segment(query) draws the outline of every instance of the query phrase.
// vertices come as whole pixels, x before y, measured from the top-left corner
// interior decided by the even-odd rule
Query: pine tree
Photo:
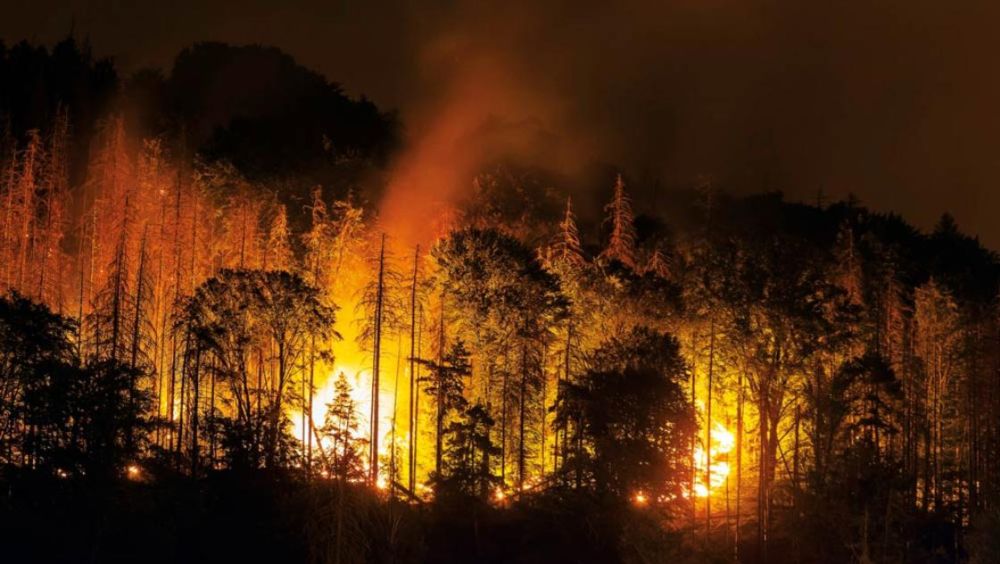
[[[356,203],[352,194],[348,194],[347,198],[333,202],[330,209],[330,215],[331,219],[330,228],[332,243],[329,250],[332,262],[331,271],[331,285],[329,291],[336,295],[345,285],[351,272],[362,270],[362,264],[356,264],[352,262],[366,254],[362,251],[366,244],[365,229],[366,225],[364,212],[363,208]]]
[[[634,218],[630,200],[625,191],[625,185],[620,173],[615,182],[613,199],[605,208],[609,215],[606,221],[611,224],[611,232],[608,245],[597,258],[604,261],[617,261],[632,269],[636,269],[635,250],[636,235],[634,224]]]
[[[572,267],[578,267],[584,264],[585,260],[579,233],[576,223],[576,218],[572,208],[572,199],[568,197],[562,221],[559,224],[559,232],[551,247],[549,256],[551,262]]]
[[[642,270],[643,274],[649,274],[667,280],[670,276],[670,271],[669,264],[664,254],[659,246],[656,246],[650,256]]]
[[[351,390],[344,373],[340,372],[336,379],[334,400],[327,404],[327,411],[323,426],[318,430],[319,436],[327,441],[326,457],[329,474],[340,480],[361,480],[365,475],[362,452],[366,442],[359,434],[359,424],[356,413],[357,406],[351,395]]]
[[[373,276],[363,288],[356,309],[361,327],[356,339],[362,349],[371,353],[372,368],[370,428],[370,479],[373,484],[378,480],[378,450],[381,420],[379,413],[381,408],[379,397],[381,390],[383,343],[386,336],[399,332],[405,323],[405,293],[402,289],[402,277],[396,267],[394,257],[387,245],[387,239],[384,233],[380,237],[377,252],[366,257],[369,268]]]
[[[10,210],[13,250],[11,258],[14,262],[9,266],[15,270],[9,278],[9,284],[23,294],[29,295],[30,276],[29,272],[36,242],[38,186],[45,158],[43,145],[38,130],[29,130],[26,146],[21,155],[17,180],[13,196],[13,205]]]
[[[500,450],[491,440],[491,431],[495,422],[485,405],[477,403],[468,407],[444,429],[445,447],[444,466],[440,475],[435,475],[434,479],[437,495],[446,495],[453,492],[485,500],[500,484],[499,478],[492,473],[490,467],[490,459],[499,454]]]
[[[267,243],[267,235],[262,228],[265,206],[253,192],[254,188],[233,166],[226,163],[215,163],[203,167],[197,172],[200,183],[206,186],[209,192],[227,194],[223,207],[223,212],[221,251],[221,266],[225,268],[246,269],[261,268]]]
[[[263,252],[263,270],[291,270],[294,265],[294,258],[291,246],[291,235],[288,222],[287,211],[283,204],[277,204],[268,232],[266,246]]]
[[[416,245],[414,252],[414,260],[412,276],[410,282],[410,338],[409,369],[409,389],[408,396],[409,400],[408,421],[409,442],[408,447],[408,486],[411,493],[415,491],[416,483],[417,453],[418,444],[419,398],[417,363],[419,351],[417,343],[418,339],[418,311],[421,311],[423,294],[420,290],[422,284],[420,268],[420,246]]]
[[[64,308],[64,290],[67,258],[62,248],[69,222],[70,203],[69,184],[69,116],[65,108],[60,106],[53,121],[52,130],[50,131],[44,172],[43,193],[40,214],[39,258],[34,267],[37,280],[37,289],[34,294],[41,302],[53,304],[56,313],[62,313]]]
[[[320,296],[329,297],[331,288],[329,251],[332,244],[329,219],[321,188],[317,187],[313,192],[313,198],[309,209],[311,213],[311,228],[302,237],[305,249],[305,281],[320,290]],[[308,364],[309,368],[306,392],[302,395],[307,407],[303,411],[303,435],[306,440],[306,470],[310,472],[312,461],[313,435],[313,409],[315,386],[316,343],[314,337],[310,344]]]
[[[444,452],[445,427],[450,414],[464,409],[467,403],[464,396],[465,378],[471,376],[471,365],[468,351],[463,341],[459,340],[454,342],[449,350],[438,361],[418,360],[430,373],[421,378],[425,393],[434,399],[435,409],[435,475],[441,475]]]

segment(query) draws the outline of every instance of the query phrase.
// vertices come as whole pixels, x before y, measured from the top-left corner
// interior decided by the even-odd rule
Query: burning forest
[[[762,185],[750,193],[722,178],[698,176],[665,187],[627,166],[569,166],[547,140],[489,115],[496,107],[477,105],[497,74],[472,72],[411,137],[396,114],[354,97],[276,49],[204,43],[183,50],[169,75],[141,70],[128,78],[71,37],[50,49],[25,43],[0,48],[0,484],[0,535],[13,561],[592,562],[991,562],[1000,557],[1000,378],[1000,258],[944,215],[931,230],[913,227],[898,215],[868,209],[855,199],[794,201]]]

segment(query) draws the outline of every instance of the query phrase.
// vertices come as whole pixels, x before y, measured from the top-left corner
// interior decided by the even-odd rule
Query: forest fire
[[[735,436],[719,422],[714,422],[711,431],[711,444],[707,454],[702,443],[696,446],[693,455],[696,480],[695,479],[694,492],[697,497],[707,497],[715,492],[724,485],[730,474],[730,464],[728,458],[735,445]],[[710,470],[708,485],[705,480],[706,472],[706,463]]]
[[[586,5],[570,27],[521,22],[521,11],[427,41],[398,76],[430,74],[441,83],[402,113],[380,106],[272,47],[202,42],[181,51],[169,73],[147,68],[128,76],[71,36],[53,48],[0,42],[0,545],[12,561],[304,561],[317,563],[518,561],[627,562],[997,562],[1000,494],[1000,256],[946,215],[931,229],[847,199],[786,199],[812,160],[783,161],[810,122],[832,143],[855,144],[836,127],[852,89],[814,79],[774,85],[786,63],[739,74],[748,93],[723,80],[684,92],[688,71],[670,92],[633,83],[664,64],[653,51],[629,58],[629,76],[564,92],[556,85],[583,64],[561,45],[594,7]],[[805,120],[799,110],[752,116],[753,127],[683,166],[674,166],[714,137],[684,129],[685,115],[655,105],[710,98],[699,117],[728,132],[744,97],[760,103],[788,90],[835,100],[833,118]],[[652,114],[670,118],[634,163],[626,133],[600,138],[597,130],[645,128]],[[724,60],[773,30],[748,16],[732,51],[709,49]],[[792,69],[854,68],[832,54],[815,65],[800,64],[825,45],[811,40]],[[601,19],[599,27],[621,32],[610,53],[653,35]],[[895,140],[905,103],[891,113],[893,130],[863,137]],[[526,62],[521,45],[559,43]],[[851,159],[820,146],[823,168]],[[859,171],[879,162],[862,142]],[[671,166],[644,161],[667,148]],[[881,99],[860,114],[882,115]],[[455,20],[484,16],[471,6]],[[438,17],[414,18],[436,28]]]

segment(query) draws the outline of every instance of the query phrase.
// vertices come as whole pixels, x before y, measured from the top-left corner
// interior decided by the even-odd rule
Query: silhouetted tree
[[[324,424],[318,431],[321,438],[327,442],[324,447],[329,474],[341,480],[361,480],[365,478],[364,458],[362,452],[367,441],[359,434],[359,424],[356,411],[357,406],[350,394],[350,387],[342,371],[336,378],[334,399],[327,406],[327,412]]]
[[[575,446],[561,469],[570,474],[578,487],[590,487],[601,493],[626,498],[641,494],[650,500],[676,502],[683,498],[690,482],[690,437],[695,431],[694,410],[684,390],[686,370],[677,341],[671,336],[638,328],[625,338],[612,340],[599,349],[589,363],[591,367],[577,382],[562,382],[556,411],[558,419],[572,424],[572,441]]]
[[[471,375],[471,366],[464,342],[457,340],[438,362],[422,359],[417,361],[427,369],[429,374],[420,378],[424,386],[424,393],[433,399],[435,410],[435,475],[441,475],[446,431],[449,415],[455,412],[463,412],[467,404],[464,394],[465,386],[464,380]]]

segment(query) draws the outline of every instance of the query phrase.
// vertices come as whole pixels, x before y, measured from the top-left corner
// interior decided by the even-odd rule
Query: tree
[[[146,374],[124,362],[99,359],[82,366],[78,364],[71,338],[75,331],[74,322],[16,294],[11,294],[0,299],[0,459],[7,464],[17,463],[52,475],[83,477],[97,482],[124,476],[126,466],[136,461],[152,429],[149,394],[142,383]]]
[[[796,511],[784,516],[798,552],[800,546],[816,545],[811,550],[823,555],[823,561],[835,562],[854,557],[863,562],[877,561],[896,551],[900,540],[907,537],[906,527],[915,509],[905,495],[908,486],[899,450],[893,447],[895,438],[901,430],[900,411],[904,390],[886,359],[873,350],[842,363],[824,394],[810,396],[815,417],[814,446],[816,450],[816,465],[809,474],[809,486],[796,494]]]
[[[330,254],[333,244],[330,221],[321,188],[317,187],[313,192],[313,199],[309,208],[311,215],[310,230],[303,235],[302,239],[306,252],[304,260],[304,274],[306,282],[312,286],[321,290],[321,298],[328,298],[332,287]],[[311,469],[313,440],[313,409],[315,385],[316,345],[314,336],[310,342],[308,365],[309,373],[306,392],[303,394],[306,406],[302,413],[303,423],[303,435],[306,440],[306,465],[307,473]]]
[[[597,258],[603,261],[617,261],[629,268],[634,270],[636,266],[635,250],[636,236],[634,224],[634,218],[630,200],[625,191],[625,185],[620,173],[616,178],[613,198],[605,209],[609,214],[606,221],[611,224],[611,232],[607,246]]]
[[[923,410],[925,417],[923,432],[924,436],[923,476],[921,497],[924,507],[941,510],[948,485],[954,488],[958,486],[945,478],[943,474],[951,474],[949,466],[961,464],[951,456],[956,450],[948,447],[950,442],[959,440],[960,430],[948,427],[948,409],[954,406],[957,374],[960,364],[961,345],[958,306],[947,290],[932,279],[915,290],[915,322],[916,328],[915,343],[923,378]]]
[[[344,481],[364,480],[365,476],[364,460],[362,453],[367,441],[359,436],[359,425],[356,412],[356,403],[351,396],[351,389],[342,371],[337,377],[334,399],[328,404],[324,424],[319,430],[319,436],[327,441],[326,452],[327,467],[330,475]]]
[[[741,243],[737,261],[732,266],[734,283],[726,287],[722,295],[729,306],[724,322],[727,337],[738,352],[738,363],[746,367],[748,390],[756,408],[758,420],[757,430],[760,449],[758,460],[758,545],[761,558],[766,558],[768,533],[780,443],[780,424],[794,409],[788,407],[798,399],[793,395],[799,384],[795,379],[823,352],[835,350],[851,338],[852,319],[855,312],[846,301],[844,292],[826,276],[820,256],[810,252],[806,241],[777,237],[767,225],[761,230]]]
[[[226,425],[230,435],[228,443],[240,460],[252,467],[262,464],[270,468],[288,459],[281,447],[287,443],[285,407],[292,380],[305,374],[305,361],[312,342],[329,343],[337,336],[332,329],[336,309],[321,302],[317,289],[306,284],[299,276],[282,271],[223,270],[216,276],[203,283],[184,304],[175,327],[190,334],[191,346],[197,354],[207,355],[219,381],[229,383],[230,398],[237,406]],[[323,348],[317,355],[326,356],[329,349]],[[256,367],[256,382],[250,369]]]
[[[412,275],[410,282],[410,323],[409,388],[408,423],[407,427],[409,436],[408,453],[408,468],[407,472],[409,490],[413,492],[416,486],[419,409],[420,403],[417,368],[418,355],[422,353],[419,349],[418,341],[419,337],[418,318],[418,312],[422,312],[425,299],[426,284],[422,277],[420,255],[420,246],[416,245],[414,252],[414,261]]]
[[[45,164],[42,177],[42,189],[39,216],[39,240],[36,246],[38,259],[33,268],[38,285],[33,294],[38,301],[52,304],[56,312],[61,314],[66,305],[64,293],[67,280],[67,256],[62,245],[67,234],[70,218],[70,197],[69,158],[70,146],[69,115],[65,106],[59,105],[49,132]]]
[[[444,442],[446,423],[450,413],[464,410],[467,403],[464,396],[465,384],[463,380],[471,375],[471,366],[469,360],[469,354],[463,342],[459,340],[454,342],[451,349],[437,362],[421,359],[417,361],[428,369],[429,375],[421,378],[425,393],[434,399],[435,407],[435,475],[441,475],[444,450]]]
[[[495,422],[484,405],[478,403],[466,408],[459,418],[452,421],[444,431],[445,439],[445,463],[441,471],[432,477],[432,482],[438,495],[460,494],[486,500],[494,489],[500,485],[500,480],[491,472],[490,459],[499,454],[500,450],[491,440],[491,429]]]
[[[382,346],[384,337],[402,327],[405,309],[402,288],[402,277],[394,266],[392,254],[386,249],[386,235],[382,233],[377,254],[370,256],[368,260],[375,275],[363,288],[361,297],[357,304],[361,327],[357,337],[358,344],[364,349],[371,351],[372,361],[370,431],[370,483],[375,484],[379,476],[380,407]]]
[[[226,268],[245,269],[262,268],[269,233],[264,232],[262,224],[265,205],[253,193],[254,187],[248,183],[230,163],[218,162],[204,166],[198,171],[201,181],[214,193],[226,194],[222,208],[224,212],[220,244],[221,264]],[[273,235],[280,240],[281,234],[276,231]],[[286,242],[278,241],[286,246]]]
[[[98,480],[105,480],[125,476],[127,467],[136,462],[145,445],[153,424],[148,415],[150,406],[150,393],[141,385],[143,373],[125,363],[113,360],[96,360],[78,370],[68,370],[49,387],[43,390],[42,414],[62,413],[62,418],[53,419],[43,415],[42,422],[30,421],[49,434],[60,433],[69,440],[58,443],[48,460],[49,466]]]
[[[688,490],[690,482],[690,443],[696,428],[693,408],[684,390],[686,370],[676,338],[640,327],[624,338],[614,338],[597,350],[589,363],[590,368],[575,382],[562,382],[556,407],[557,418],[562,424],[572,427],[574,448],[565,461],[562,471],[574,477],[570,481],[605,495],[627,498],[640,494],[651,500],[682,500]]]
[[[47,308],[13,292],[0,298],[0,460],[7,464],[24,463],[34,464],[41,455],[37,451],[51,440],[29,424],[28,419],[38,420],[48,416],[60,423],[65,421],[49,412],[49,406],[38,403],[43,397],[48,396],[54,381],[66,379],[72,370],[75,350],[71,338],[75,331],[75,325],[71,320],[53,313]],[[51,425],[45,425],[45,432],[62,431]]]
[[[585,259],[575,215],[572,208],[572,198],[567,198],[565,211],[562,220],[559,224],[559,231],[555,239],[549,247],[547,256],[550,263],[576,267],[580,267],[585,263]]]
[[[455,231],[436,245],[432,253],[438,266],[437,285],[459,323],[455,329],[470,336],[476,353],[486,367],[483,390],[476,390],[490,407],[499,407],[501,460],[500,465],[501,478],[506,479],[506,465],[509,443],[516,447],[517,484],[522,487],[529,473],[528,465],[530,432],[538,422],[533,415],[541,411],[531,408],[539,399],[545,376],[542,360],[545,349],[552,337],[552,331],[567,315],[568,301],[562,293],[558,277],[544,269],[538,257],[515,238],[494,229],[465,229]],[[507,434],[514,421],[516,433]]]
[[[284,205],[276,204],[274,214],[268,231],[266,244],[263,253],[263,261],[262,266],[264,270],[292,270],[294,265],[294,258],[291,246],[291,235],[288,223],[287,211]]]

